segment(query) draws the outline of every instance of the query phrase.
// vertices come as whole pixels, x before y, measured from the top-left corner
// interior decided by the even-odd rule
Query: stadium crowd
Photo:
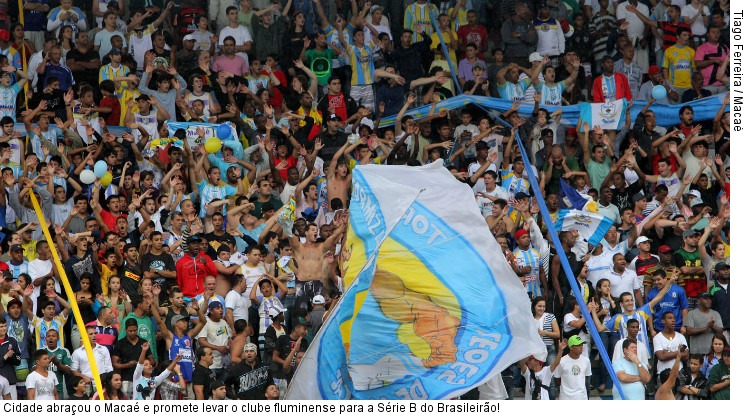
[[[729,398],[730,169],[728,95],[712,120],[697,120],[694,102],[728,90],[729,0],[451,0],[180,0],[0,0],[0,169],[0,231],[2,238],[0,302],[0,394],[6,399],[86,399],[98,396],[80,334],[89,336],[106,399],[282,399],[291,381],[298,364],[341,294],[348,252],[344,245],[353,168],[361,164],[422,165],[442,158],[453,175],[471,187],[482,216],[532,301],[535,327],[549,351],[547,358],[528,357],[501,373],[509,396],[530,399],[586,399],[593,388],[601,396],[613,384],[593,345],[606,348],[626,398],[688,400]],[[553,222],[558,219],[567,188],[594,202],[590,207],[614,223],[599,245],[591,246],[576,230],[560,231],[559,242],[551,242],[534,196],[543,195]],[[563,105],[621,99],[645,104],[639,115],[613,130],[561,123]],[[436,111],[437,102],[461,94],[498,97],[515,103],[499,115],[512,129],[478,106]],[[231,133],[216,150],[203,129],[168,129],[175,122],[230,123]],[[674,126],[657,126],[654,107],[685,103]],[[556,250],[564,250],[581,294],[573,294]],[[74,294],[66,295],[51,251],[57,251]],[[418,120],[405,114],[408,110],[432,103],[431,112]],[[86,328],[76,326],[69,301],[75,298]],[[597,326],[602,340],[590,340],[586,323]],[[582,317],[577,298],[587,303],[593,317]],[[54,242],[49,242],[39,225],[42,213]],[[539,178],[540,191],[529,186],[527,172]],[[528,150],[524,156],[516,145],[516,132]]]

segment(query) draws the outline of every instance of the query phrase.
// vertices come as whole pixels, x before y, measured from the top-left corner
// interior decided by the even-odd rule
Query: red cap
[[[520,229],[516,231],[514,235],[514,239],[516,240],[523,236],[524,235],[528,234],[528,231],[524,229]]]
[[[576,128],[572,127],[573,128],[568,128],[566,131],[566,135],[569,136],[577,136],[577,132]]]
[[[670,246],[666,245],[662,245],[658,248],[658,252],[661,253],[671,252],[672,250]]]
[[[649,75],[653,75],[656,74],[661,73],[661,69],[659,66],[653,65],[649,67],[648,72]]]

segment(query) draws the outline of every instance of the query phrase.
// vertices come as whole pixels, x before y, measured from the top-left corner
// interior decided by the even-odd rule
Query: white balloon
[[[80,180],[85,184],[91,184],[95,182],[96,178],[95,174],[92,170],[86,169],[87,170],[83,170],[80,174]]]

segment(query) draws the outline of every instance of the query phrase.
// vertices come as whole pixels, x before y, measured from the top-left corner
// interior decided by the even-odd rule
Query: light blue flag
[[[557,219],[554,224],[557,231],[562,231],[577,230],[582,238],[588,241],[590,244],[595,246],[602,240],[609,229],[613,224],[612,220],[597,213],[573,209],[569,210],[559,210]]]
[[[527,294],[495,242],[478,210],[469,187],[457,181],[439,161],[422,167],[368,165],[355,167],[346,249],[351,252],[345,277],[346,292],[311,344],[300,365],[287,392],[287,399],[448,399],[488,382],[509,365],[530,355],[545,359],[546,349],[535,329]],[[442,199],[442,190],[447,190],[448,199]]]

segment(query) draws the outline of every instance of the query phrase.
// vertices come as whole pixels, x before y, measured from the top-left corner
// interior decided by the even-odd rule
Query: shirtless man
[[[308,223],[305,236],[306,240],[303,244],[299,236],[294,235],[289,239],[297,265],[295,272],[297,282],[295,307],[307,309],[311,306],[310,302],[313,297],[320,294],[323,289],[323,276],[322,271],[324,255],[329,252],[334,252],[338,241],[345,232],[348,224],[349,216],[347,212],[344,216],[334,221],[335,231],[323,242],[318,242],[318,226],[313,223]]]
[[[339,198],[342,202],[344,208],[348,208],[349,189],[352,177],[344,160],[340,165],[339,161],[350,144],[346,141],[341,148],[339,148],[333,156],[328,169],[327,176],[328,203],[335,198]]]
[[[673,390],[677,383],[678,372],[680,367],[680,361],[684,352],[687,347],[681,346],[677,352],[677,353],[674,365],[670,368],[666,379],[657,390],[655,394],[655,400],[676,400]],[[666,373],[662,372],[660,379]]]

